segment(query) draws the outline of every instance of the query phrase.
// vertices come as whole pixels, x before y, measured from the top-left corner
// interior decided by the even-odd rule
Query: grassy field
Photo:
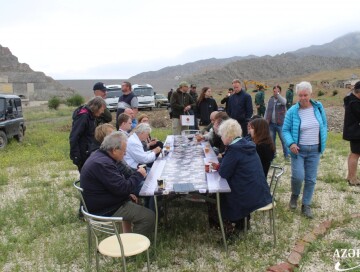
[[[91,269],[87,265],[86,223],[77,218],[79,202],[72,184],[79,176],[76,168],[69,159],[69,149],[68,138],[71,125],[71,114],[73,109],[63,106],[57,111],[50,111],[44,107],[25,109],[24,115],[27,121],[27,130],[23,144],[12,139],[5,150],[0,151],[0,191],[1,197],[0,208],[0,271],[95,271],[94,261]],[[349,187],[344,179],[346,172],[346,157],[348,153],[348,143],[343,141],[340,134],[329,133],[328,147],[321,160],[318,182],[313,203],[315,218],[309,221],[301,216],[299,210],[292,212],[287,208],[290,195],[290,171],[282,156],[278,156],[273,164],[285,165],[285,172],[278,190],[278,202],[276,219],[278,232],[278,244],[276,248],[272,248],[272,236],[268,232],[268,219],[262,214],[254,214],[252,221],[252,228],[246,238],[241,237],[229,245],[229,256],[225,254],[220,238],[220,232],[209,228],[207,221],[207,206],[181,200],[173,202],[169,211],[169,223],[166,225],[161,221],[157,252],[151,249],[151,267],[153,271],[265,271],[267,267],[285,260],[296,241],[312,228],[324,220],[342,215],[348,219],[342,224],[335,225],[329,234],[319,241],[315,241],[298,271],[332,271],[335,263],[333,255],[335,249],[344,247],[351,248],[359,248],[360,234],[358,228],[359,220],[350,220],[350,214],[358,211],[360,187]],[[145,256],[128,258],[128,271],[146,271]],[[102,271],[119,271],[121,264],[118,260],[103,258],[101,262]],[[156,129],[151,135],[163,140],[170,130]]]

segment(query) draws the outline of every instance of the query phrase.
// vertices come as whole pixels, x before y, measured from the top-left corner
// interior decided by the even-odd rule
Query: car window
[[[142,88],[137,88],[133,90],[134,94],[137,96],[153,96],[154,94],[154,90],[152,88],[144,87]]]
[[[6,110],[5,105],[5,100],[4,98],[0,98],[0,118],[3,118],[5,114],[5,108]]]
[[[122,95],[122,91],[107,91],[106,98],[111,98],[120,97]]]

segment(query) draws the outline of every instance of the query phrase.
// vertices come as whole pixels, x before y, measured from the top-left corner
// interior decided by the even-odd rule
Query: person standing
[[[184,81],[179,84],[179,89],[175,92],[172,94],[170,103],[171,105],[173,117],[172,119],[172,123],[173,135],[180,135],[182,130],[184,130],[188,129],[188,126],[182,126],[180,122],[180,115],[189,114],[190,109],[195,106],[195,102],[190,95],[190,94],[187,93],[189,86],[187,82]]]
[[[194,122],[194,126],[190,126],[189,129],[194,130],[198,130],[199,128],[198,124],[199,122],[196,116],[198,116],[198,109],[196,104],[189,112],[190,114],[195,116]],[[198,100],[197,88],[196,84],[191,84],[190,87],[190,91],[189,93],[193,99],[194,102],[196,103]]]
[[[267,109],[265,113],[265,118],[269,125],[270,130],[270,134],[273,140],[276,149],[276,132],[280,139],[282,145],[284,158],[287,160],[289,159],[289,152],[284,140],[282,132],[282,128],[286,112],[286,99],[281,96],[281,86],[277,85],[273,87],[273,96],[269,99]]]
[[[348,170],[347,179],[350,186],[360,186],[360,181],[357,177],[357,168],[360,155],[360,80],[355,85],[353,91],[349,95],[344,98],[344,103],[345,111],[343,133],[343,139],[349,141],[350,141],[350,153],[347,160],[348,164]]]
[[[105,101],[107,93],[107,89],[103,82],[98,82],[93,86],[94,96],[98,96],[104,99]],[[110,123],[112,120],[112,116],[110,111],[108,110],[110,109],[105,108],[104,113],[100,115],[100,116],[96,118],[96,126],[107,123]]]
[[[99,117],[104,111],[106,107],[105,101],[99,96],[95,96],[95,97],[88,101],[88,103],[84,105],[77,108],[73,113],[72,117],[73,121],[72,124],[72,128],[69,136],[70,150],[70,157],[73,162],[78,168],[79,172],[81,172],[82,167],[89,156],[91,152],[91,149],[94,144],[94,135],[96,126],[95,123],[95,118]]]
[[[135,117],[138,112],[138,100],[136,96],[132,91],[132,87],[130,82],[126,81],[124,81],[121,85],[121,89],[123,94],[119,97],[117,113],[116,114],[116,129],[119,129],[118,123],[117,119],[118,119],[119,114],[124,113],[125,109],[128,108],[132,109]]]
[[[227,112],[230,117],[238,121],[241,126],[242,130],[244,136],[248,134],[247,127],[248,122],[251,117],[253,113],[252,99],[250,95],[244,91],[241,87],[241,83],[239,79],[233,79],[232,83],[234,91],[234,94],[230,96],[228,101],[227,108]]]
[[[231,94],[232,96],[233,92],[233,88],[229,88],[228,91],[227,95],[220,101],[221,104],[225,104],[225,111],[227,111],[227,106],[228,100]]]
[[[302,82],[296,85],[296,94],[298,98],[298,102],[289,109],[286,114],[283,126],[283,133],[286,144],[290,149],[291,153],[291,189],[292,193],[289,205],[291,209],[297,209],[297,202],[302,186],[304,180],[305,182],[303,192],[301,212],[305,217],[309,218],[313,217],[310,205],[311,205],[313,195],[315,188],[320,156],[325,150],[327,137],[327,123],[325,111],[321,103],[311,99],[312,91],[312,85],[308,82]]]
[[[218,110],[218,107],[215,100],[212,98],[211,89],[210,87],[204,87],[201,92],[199,99],[197,101],[197,110],[198,118],[200,119],[199,124],[201,127],[208,126],[211,122],[210,117],[211,113]]]
[[[289,109],[293,104],[293,96],[294,96],[293,92],[294,84],[290,84],[286,93],[286,108]]]
[[[172,95],[174,91],[172,87],[168,93],[168,98],[169,104],[167,108],[167,111],[168,109],[170,119],[172,119],[172,110],[170,105],[171,95]]]
[[[260,85],[258,89],[258,91],[255,96],[255,103],[257,110],[257,115],[264,117],[265,111],[266,109],[264,99],[265,101],[265,98],[264,87]]]

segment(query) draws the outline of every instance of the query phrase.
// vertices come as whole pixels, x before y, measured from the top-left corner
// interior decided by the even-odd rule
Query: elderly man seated
[[[137,198],[131,194],[145,178],[147,172],[141,167],[129,177],[126,179],[117,166],[117,162],[122,160],[126,151],[127,145],[127,137],[121,132],[114,132],[106,136],[99,149],[92,154],[83,166],[80,177],[80,184],[84,191],[83,193],[85,202],[90,213],[105,216],[114,216],[123,217],[124,220],[133,223],[133,232],[145,235],[149,237],[153,231],[155,218],[153,211],[150,210],[131,201]]]
[[[144,151],[142,141],[146,141],[149,136],[151,132],[151,128],[149,124],[145,123],[140,123],[133,131],[132,135],[128,139],[128,143],[126,151],[126,154],[124,158],[128,165],[135,169],[139,166],[138,165],[151,163],[155,161],[156,157],[161,151],[161,147],[156,147],[154,150]]]

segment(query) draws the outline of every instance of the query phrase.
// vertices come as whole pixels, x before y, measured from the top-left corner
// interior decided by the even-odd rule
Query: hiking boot
[[[291,209],[295,209],[297,208],[297,204],[298,196],[293,194],[292,193],[289,205]]]
[[[312,218],[313,218],[312,212],[310,207],[309,205],[305,205],[303,204],[301,208],[301,211],[304,216],[311,219]]]
[[[352,186],[360,186],[360,181],[356,179],[357,180],[347,180],[349,185]]]

